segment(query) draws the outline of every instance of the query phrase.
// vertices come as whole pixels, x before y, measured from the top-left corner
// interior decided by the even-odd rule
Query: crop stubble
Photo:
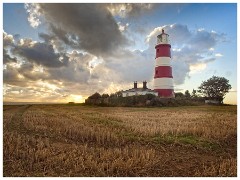
[[[16,106],[12,108],[9,106],[4,106],[3,139],[4,137],[3,158],[4,163],[3,170],[4,176],[124,176],[237,176],[237,155],[236,150],[237,124],[237,113],[236,106],[206,106],[167,108],[143,108],[99,107],[56,105],[27,105],[25,106]]]

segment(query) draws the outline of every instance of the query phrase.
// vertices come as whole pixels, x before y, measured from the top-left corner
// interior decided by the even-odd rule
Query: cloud
[[[120,22],[118,22],[119,30],[122,32],[126,31],[128,26],[129,26],[129,23],[126,23],[125,25]]]
[[[108,10],[112,13],[113,16],[115,16],[117,15],[123,18],[128,17],[136,17],[145,13],[152,10],[155,5],[156,7],[156,4],[144,3],[120,3],[122,4],[116,3],[106,4]]]
[[[206,63],[198,63],[190,65],[190,73],[192,74],[203,70],[206,69],[207,65]]]
[[[26,82],[24,78],[21,78],[23,77],[18,75],[20,75],[16,67],[15,67],[11,65],[7,64],[5,69],[3,69],[3,83],[11,85],[22,86],[27,86],[28,82]]]
[[[146,36],[146,41],[149,45],[149,49],[154,49],[156,42],[156,38],[158,34],[160,34],[162,29],[171,36],[170,37],[172,48],[172,62],[174,82],[176,86],[177,85],[183,84],[186,77],[189,77],[189,73],[202,72],[207,66],[207,64],[216,60],[212,53],[208,54],[209,50],[214,50],[214,47],[225,39],[225,34],[219,34],[215,32],[210,31],[210,32],[202,28],[201,30],[190,30],[186,25],[178,24],[174,24],[170,25],[167,25],[155,28]]]
[[[30,62],[24,62],[26,63],[22,63],[20,67],[18,69],[19,74],[20,74],[27,80],[34,81],[41,80],[45,80],[49,79],[49,74],[43,67]]]
[[[4,87],[8,87],[8,91],[5,92],[4,99],[10,100],[13,95],[16,99],[14,100],[25,98],[31,101],[31,100],[40,101],[49,96],[54,100],[54,98],[52,97],[66,99],[69,95],[69,89],[71,89],[71,93],[75,95],[76,99],[80,95],[79,92],[84,95],[88,92],[89,94],[89,86],[88,82],[91,77],[90,70],[91,72],[91,63],[97,65],[98,63],[98,58],[90,54],[76,51],[59,53],[55,52],[52,43],[52,37],[46,35],[42,35],[44,42],[37,42],[27,38],[25,39],[21,39],[17,42],[11,44],[10,50],[14,58],[10,57],[4,48],[4,59],[5,65],[3,73],[3,77]],[[17,88],[21,89],[21,93],[15,93]],[[30,98],[31,94],[34,94],[35,99]],[[28,93],[29,97],[24,96],[24,93]],[[74,89],[77,84],[79,88]],[[61,59],[61,57],[66,57],[66,59]],[[11,88],[14,92],[10,92]],[[36,93],[39,96],[36,98]],[[19,61],[16,57],[17,57],[21,60]],[[7,36],[11,38],[11,35]],[[31,93],[28,90],[31,89]]]
[[[31,3],[27,3],[24,5],[24,9],[25,7],[27,14],[28,12],[28,20],[30,24],[33,28],[37,28],[41,23],[40,18],[41,15],[39,6],[40,5]]]
[[[16,57],[12,57],[8,54],[7,50],[3,49],[3,64],[5,64],[13,62],[17,62],[17,58]]]
[[[5,48],[13,45],[14,43],[14,39],[13,35],[9,34],[8,34],[5,32],[3,32],[3,47]]]
[[[192,36],[191,32],[190,31],[187,26],[188,25],[177,24],[174,24],[170,25],[166,25],[159,27],[154,28],[147,36],[146,38],[146,42],[153,48],[156,43],[156,39],[157,35],[159,35],[162,31],[162,29],[166,30],[164,31],[171,35],[170,37],[172,46],[176,45],[181,47],[184,43],[187,43]]]
[[[211,32],[209,32],[203,29],[203,30],[195,32],[194,36],[189,40],[190,45],[191,43],[192,48],[196,49],[203,48],[202,50],[206,51],[212,47],[216,45],[217,41],[216,34]]]
[[[46,43],[36,42],[35,42],[30,39],[21,39],[19,44],[15,45],[13,49],[12,50],[13,53],[20,56],[24,58],[28,61],[33,62],[39,65],[42,65],[48,67],[53,67],[51,68],[57,67],[66,66],[69,58],[64,54],[55,53],[52,45]]]
[[[89,62],[95,57],[93,56],[88,54],[84,54],[73,51],[73,52],[68,54],[69,58],[70,56],[70,61],[67,66],[64,66],[60,68],[54,69],[51,68],[47,69],[47,73],[48,72],[50,76],[49,79],[52,79],[64,82],[84,83],[87,83],[90,77],[90,71]]]
[[[217,57],[221,57],[224,56],[220,53],[216,53],[215,56]]]
[[[12,63],[10,62],[15,62],[15,63],[17,62],[17,58],[16,57],[12,57],[9,53],[10,53],[9,51],[12,47],[13,45],[14,47],[15,39],[14,41],[14,36],[10,34],[8,34],[5,32],[3,32],[3,64]]]
[[[6,90],[5,98],[18,97],[24,99],[43,101],[54,101],[62,99],[73,101],[81,96],[84,98],[95,92],[104,93],[112,93],[118,90],[131,89],[133,80],[140,83],[145,80],[148,81],[148,87],[152,88],[152,83],[154,74],[155,52],[156,36],[161,33],[162,27],[170,35],[172,50],[172,62],[174,81],[175,85],[183,84],[186,78],[190,77],[194,73],[203,71],[209,63],[217,59],[213,51],[217,44],[224,41],[225,35],[203,29],[190,30],[188,26],[183,24],[174,24],[153,28],[146,37],[145,40],[148,46],[145,50],[131,50],[127,48],[133,35],[129,32],[133,30],[132,26],[132,22],[127,22],[128,18],[134,18],[146,12],[150,12],[154,9],[155,5],[141,4],[39,4],[26,7],[29,11],[29,17],[32,16],[29,21],[33,27],[37,27],[40,23],[40,15],[42,22],[48,24],[48,32],[38,34],[42,42],[37,42],[27,38],[16,41],[13,36],[6,33],[4,35],[4,47],[9,48],[4,53],[4,62],[7,66],[3,73]],[[117,23],[120,20],[112,16],[119,16],[126,19]],[[18,67],[14,65],[19,59],[22,60]],[[144,39],[142,33],[140,38]]]
[[[42,82],[43,81],[38,81],[38,83],[32,84],[27,84],[29,85],[25,87],[21,87],[13,85],[4,84],[4,101],[24,102],[64,102],[62,94],[58,92],[58,88],[54,90],[53,89],[51,85],[49,87],[48,83]]]
[[[67,47],[65,46],[67,46],[63,41],[59,39],[56,35],[44,33],[40,33],[38,34],[40,39],[44,40],[44,42],[53,46],[54,51],[59,53],[60,52],[64,52],[64,54],[67,50],[66,51]]]
[[[45,19],[50,25],[49,27],[53,35],[57,36],[58,38],[71,47],[81,49],[91,53],[98,56],[106,56],[110,54],[114,55],[114,52],[120,47],[128,44],[127,38],[122,35],[116,22],[110,12],[106,8],[104,4],[62,4],[39,4],[41,12]]]

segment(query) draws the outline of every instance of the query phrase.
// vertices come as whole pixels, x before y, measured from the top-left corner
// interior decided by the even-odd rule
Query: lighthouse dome
[[[163,32],[165,31],[163,29],[161,34],[157,36],[157,44],[170,44],[169,35]]]

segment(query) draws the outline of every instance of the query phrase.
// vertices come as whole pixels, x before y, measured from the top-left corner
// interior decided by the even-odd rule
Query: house
[[[147,87],[147,82],[145,81],[143,81],[143,86],[142,88],[138,88],[137,86],[137,82],[138,81],[134,82],[134,86],[133,88],[128,90],[122,91],[122,96],[125,97],[137,95],[141,95],[152,94],[157,96],[158,94],[158,92],[155,92],[155,91],[148,88]]]

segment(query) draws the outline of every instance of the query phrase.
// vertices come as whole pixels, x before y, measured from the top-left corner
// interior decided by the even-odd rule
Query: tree
[[[191,97],[196,98],[194,97],[199,97],[197,95],[197,91],[194,89],[193,89]]]
[[[115,93],[111,93],[110,96],[110,98],[112,98],[116,97]]]
[[[225,95],[226,95],[231,88],[231,85],[229,84],[229,80],[223,77],[212,76],[211,78],[206,81],[201,82],[203,83],[199,86],[199,92],[203,94],[206,97],[211,99],[220,101],[220,103],[222,103]]]
[[[177,92],[176,94],[175,92],[175,98],[183,98],[184,96],[185,95],[181,92]]]
[[[87,98],[91,99],[97,99],[101,98],[101,95],[97,92],[92,95]]]
[[[122,91],[118,91],[115,93],[116,97],[122,97]]]
[[[186,98],[190,98],[191,96],[188,90],[185,91],[185,96]]]
[[[102,98],[108,98],[110,96],[107,94],[102,94]]]

